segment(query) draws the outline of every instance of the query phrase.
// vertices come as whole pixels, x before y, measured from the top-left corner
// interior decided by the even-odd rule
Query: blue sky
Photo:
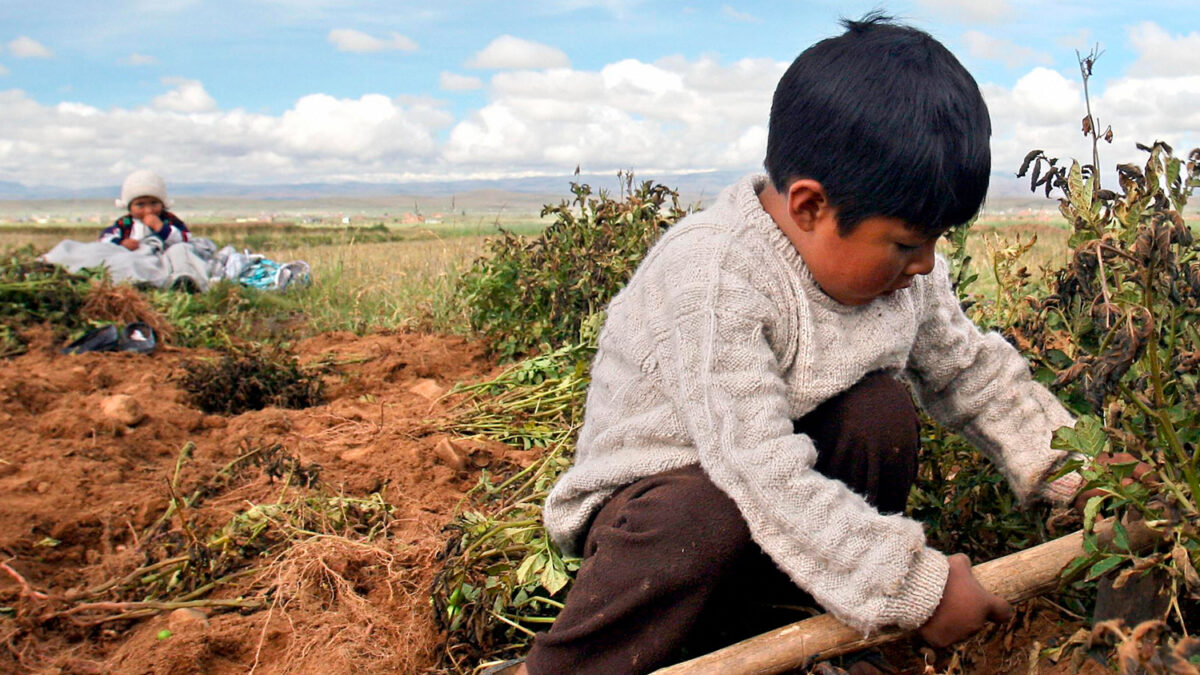
[[[0,10],[0,180],[75,187],[115,184],[134,167],[153,167],[173,182],[285,183],[307,181],[394,181],[562,174],[579,165],[591,173],[630,168],[643,172],[753,170],[760,165],[771,90],[788,62],[815,40],[841,32],[837,21],[878,7],[934,34],[956,54],[979,81],[993,113],[995,166],[1007,172],[1031,146],[1064,155],[1088,152],[1078,130],[1083,111],[1075,53],[1098,43],[1104,51],[1092,83],[1093,108],[1103,125],[1114,124],[1117,140],[1102,158],[1107,165],[1136,158],[1132,142],[1161,138],[1189,148],[1200,143],[1200,4],[1192,0],[1150,0],[1139,3],[911,0],[903,2],[641,2],[637,0],[558,0],[547,2],[354,2],[347,0],[146,0],[105,2],[7,0]]]

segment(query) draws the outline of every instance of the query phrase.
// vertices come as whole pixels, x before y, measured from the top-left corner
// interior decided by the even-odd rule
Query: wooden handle
[[[776,629],[703,656],[655,671],[655,675],[765,675],[788,672],[814,661],[823,660],[884,644],[907,636],[911,632],[897,629],[884,630],[866,637],[827,613]],[[1012,603],[1024,601],[1057,588],[1061,571],[1075,558],[1083,555],[1083,530],[1022,551],[974,566],[973,571],[983,587]],[[1146,550],[1161,536],[1146,526],[1127,526],[1131,550]],[[1096,528],[1101,548],[1110,545],[1112,534],[1111,522],[1102,522]]]

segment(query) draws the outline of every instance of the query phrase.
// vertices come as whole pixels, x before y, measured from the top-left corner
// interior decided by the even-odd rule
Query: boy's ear
[[[832,209],[823,185],[818,181],[811,179],[799,179],[790,184],[786,197],[789,216],[802,231],[810,231],[815,228],[817,222],[832,215]]]

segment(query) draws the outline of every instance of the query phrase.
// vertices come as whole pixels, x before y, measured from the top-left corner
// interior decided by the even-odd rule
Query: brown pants
[[[564,608],[550,630],[537,637],[526,661],[531,675],[593,674],[616,675],[646,673],[805,617],[802,607],[814,608],[812,599],[792,582],[754,542],[736,504],[710,481],[700,466],[690,466],[646,477],[618,491],[595,515],[585,541],[584,559]],[[818,451],[817,471],[842,481],[883,512],[902,512],[917,469],[919,420],[907,388],[890,376],[876,372],[795,423],[795,430],[812,437]]]

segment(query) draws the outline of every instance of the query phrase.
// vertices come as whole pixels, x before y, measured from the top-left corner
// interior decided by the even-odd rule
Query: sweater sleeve
[[[171,213],[164,213],[162,219],[162,227],[156,235],[168,246],[178,243],[182,243],[190,240],[189,231],[185,224]]]
[[[701,465],[712,481],[736,502],[756,541],[799,586],[841,620],[864,633],[892,624],[911,629],[922,625],[938,606],[949,570],[945,556],[926,546],[921,525],[900,515],[882,515],[840,481],[825,477],[814,469],[817,454],[811,438],[793,433],[786,389],[779,364],[767,337],[779,312],[770,297],[748,281],[753,272],[737,273],[753,265],[730,260],[728,247],[697,263],[680,262],[660,266],[659,278],[652,281],[652,303],[664,309],[652,321],[656,368],[698,450]]]
[[[98,240],[114,244],[120,244],[122,237],[122,233],[119,220],[103,230],[99,235]]]
[[[959,431],[975,446],[997,464],[1020,499],[1026,502],[1041,498],[1064,504],[1074,496],[1084,480],[1075,472],[1051,482],[1047,480],[1067,458],[1067,453],[1050,449],[1050,442],[1055,429],[1074,425],[1074,420],[1052,393],[1031,378],[1028,362],[999,333],[983,333],[965,316],[949,282],[947,263],[940,256],[926,288],[926,308],[908,364],[909,378],[924,409],[939,422]]]

